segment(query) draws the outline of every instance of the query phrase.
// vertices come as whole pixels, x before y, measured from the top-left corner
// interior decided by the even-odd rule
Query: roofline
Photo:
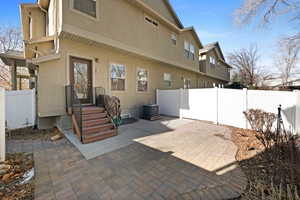
[[[174,9],[172,5],[169,1],[170,0],[164,0],[164,1],[172,13],[178,23],[179,23],[180,27],[180,28],[184,28],[184,27],[180,19]]]
[[[193,26],[192,27],[188,27],[184,28],[182,25],[182,28],[179,28],[178,26],[171,22],[163,16],[156,11],[150,7],[145,3],[140,0],[133,0],[140,6],[141,6],[152,13],[152,14],[157,16],[161,20],[170,26],[178,32],[178,33],[188,31],[192,31],[195,36],[196,40],[201,48],[203,47],[203,45],[200,40],[198,35]],[[133,2],[132,0],[128,0],[128,1]]]
[[[23,8],[28,7],[39,7],[38,4],[34,3],[21,3],[20,6],[21,8],[25,7]]]
[[[182,32],[193,31],[191,32],[195,34],[193,35],[197,38],[196,39],[200,45],[201,48],[203,48],[203,45],[194,27],[192,25],[191,27],[187,27],[180,30]]]
[[[212,42],[214,43],[210,43],[204,46],[204,47],[207,46],[212,46],[212,48],[202,52],[202,54],[203,54],[210,51],[215,50],[215,48],[218,48],[221,54],[222,59],[226,62],[224,55],[221,48],[219,44],[219,42]]]

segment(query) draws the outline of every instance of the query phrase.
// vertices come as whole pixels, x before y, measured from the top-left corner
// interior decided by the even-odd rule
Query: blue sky
[[[204,44],[216,41],[219,41],[223,50],[225,55],[228,53],[241,48],[246,48],[253,44],[257,45],[261,54],[261,65],[271,68],[273,63],[272,58],[276,49],[276,41],[280,38],[292,33],[295,32],[293,25],[287,23],[287,17],[281,17],[276,19],[272,24],[267,27],[262,27],[254,23],[243,27],[239,26],[234,23],[234,11],[242,5],[243,0],[228,0],[224,1],[216,0],[170,0],[179,17],[184,25],[185,26],[194,26],[201,40]]]
[[[243,27],[240,27],[234,24],[233,15],[234,11],[242,4],[242,0],[228,0],[224,1],[216,0],[170,0],[174,8],[181,20],[184,26],[194,26],[198,33],[203,44],[216,41],[219,41],[223,50],[225,55],[230,52],[241,48],[245,48],[252,44],[256,44],[259,48],[262,55],[261,62],[264,65],[270,66],[272,62],[271,58],[273,55],[277,39],[293,32],[293,26],[287,23],[287,19],[283,17],[276,20],[273,24],[266,28],[260,28],[257,24]],[[19,9],[18,5],[21,3],[31,2],[35,2],[35,0],[6,0],[1,4],[0,21],[0,27],[8,24],[16,26],[19,26]]]

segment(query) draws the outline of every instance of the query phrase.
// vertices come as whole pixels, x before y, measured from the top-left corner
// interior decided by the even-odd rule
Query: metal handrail
[[[105,105],[103,105],[104,99],[99,99],[101,98],[105,95],[106,91],[105,93],[105,88],[101,87],[94,87],[94,93],[96,98],[95,99],[95,105],[97,106],[101,106],[101,107]]]
[[[99,106],[103,106],[107,112],[108,117],[109,117],[116,128],[120,125],[121,117],[121,111],[120,100],[118,97],[112,96],[112,97],[108,95],[102,94],[97,97],[97,105]]]

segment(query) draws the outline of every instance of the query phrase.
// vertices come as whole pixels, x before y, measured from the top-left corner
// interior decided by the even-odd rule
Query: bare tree
[[[1,53],[6,52],[10,50],[14,50],[21,49],[22,47],[22,37],[21,33],[19,29],[14,27],[0,27],[0,51]]]
[[[247,24],[257,19],[262,25],[266,25],[271,23],[275,18],[280,16],[287,15],[290,19],[286,22],[294,22],[299,23],[300,19],[300,0],[243,0],[242,6],[235,11],[235,21],[239,24],[244,25],[242,24]],[[287,39],[291,40],[300,44],[300,29],[299,32],[293,35],[288,36]]]
[[[275,64],[280,72],[279,75],[282,81],[282,85],[285,86],[290,82],[290,78],[292,78],[295,74],[295,70],[297,69],[297,65],[299,62],[299,57],[300,45],[292,40],[288,40],[284,39],[285,40],[280,40],[278,43],[279,48],[278,49],[277,54],[274,59],[275,59]]]
[[[263,67],[258,65],[259,59],[259,55],[257,47],[253,45],[252,45],[247,49],[241,49],[232,53],[229,54],[228,57],[229,62],[236,70],[237,75],[235,76],[239,77],[241,83],[247,86],[258,86],[260,82],[269,78],[270,78],[270,75],[263,70]]]
[[[14,27],[0,27],[0,53],[5,53],[11,50],[18,50],[22,48],[22,38],[21,33],[19,29]],[[6,66],[0,59],[0,82],[4,83],[4,85],[10,85],[10,70],[9,66]]]
[[[239,24],[246,24],[251,22],[255,17],[259,17],[262,24],[267,24],[269,23],[275,18],[282,15],[289,14],[293,20],[300,19],[300,10],[299,8],[300,0],[244,0],[242,6],[236,10],[235,15],[236,22]]]

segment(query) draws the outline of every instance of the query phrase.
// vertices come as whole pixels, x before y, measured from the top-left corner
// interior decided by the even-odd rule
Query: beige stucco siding
[[[32,40],[39,39],[42,37],[46,36],[46,16],[44,12],[39,8],[35,6],[30,7],[30,6],[25,7],[21,8],[22,21],[23,31],[23,36],[24,40]],[[31,34],[32,32],[31,39],[29,34],[30,32],[30,26],[29,21],[31,17],[32,22],[31,29]]]
[[[131,112],[137,112],[138,108],[144,104],[155,103],[155,89],[168,89],[183,88],[183,78],[190,79],[192,84],[192,88],[196,88],[200,77],[197,73],[191,72],[168,65],[152,61],[110,48],[106,47],[96,47],[69,40],[60,40],[61,59],[40,64],[39,71],[39,78],[38,89],[39,93],[38,97],[39,113],[40,117],[53,116],[61,115],[65,114],[65,97],[64,90],[65,85],[69,84],[69,56],[74,56],[93,60],[93,70],[94,74],[93,79],[93,87],[104,87],[107,94],[120,97],[122,109],[124,113]],[[112,92],[110,89],[110,64],[112,63],[124,64],[126,67],[126,91]],[[137,92],[136,75],[137,68],[143,68],[148,70],[149,76],[149,87],[148,92]],[[167,88],[163,80],[163,73],[171,73],[173,81],[171,88]]]
[[[114,0],[104,0],[98,1],[99,19],[92,19],[71,8],[71,0],[66,0],[61,3],[63,3],[63,25],[62,30],[68,32],[72,32],[75,34],[81,33],[83,36],[92,40],[96,40],[95,33],[100,39],[100,37],[108,38],[143,52],[150,57],[162,58],[170,63],[175,61],[180,65],[185,66],[189,68],[198,69],[198,53],[199,45],[193,36],[191,31],[178,34],[178,41],[176,46],[171,43],[171,35],[174,31],[164,24],[159,22],[158,28],[145,21],[144,16],[148,15],[154,19],[157,19],[144,11],[140,8],[126,1]],[[196,57],[194,61],[189,60],[184,57],[184,40],[189,40],[195,45]]]
[[[164,1],[165,0],[143,0],[143,2],[144,2],[148,5],[153,9],[163,16],[167,19],[174,24],[178,24],[177,23],[174,17]]]
[[[64,87],[65,83],[66,71],[64,58],[62,57],[61,59],[43,63],[39,65],[38,74],[38,113],[39,117],[57,116],[65,114],[65,89]]]

